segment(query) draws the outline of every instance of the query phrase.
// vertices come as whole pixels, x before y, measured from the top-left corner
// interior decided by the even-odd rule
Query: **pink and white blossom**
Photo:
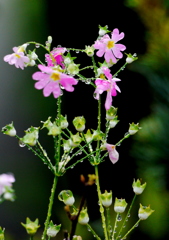
[[[14,53],[7,55],[4,57],[4,61],[9,63],[11,65],[15,65],[16,69],[17,68],[25,69],[23,68],[27,65],[25,64],[28,63],[30,61],[28,57],[24,55],[24,51],[27,45],[28,44],[25,44],[19,47],[14,47],[13,49]]]
[[[64,61],[64,59],[62,55],[64,52],[65,54],[66,48],[54,48],[51,52],[50,54],[46,54],[45,56],[46,60],[48,66],[52,66],[52,67],[56,65],[60,65],[64,70],[65,67],[63,63]]]
[[[43,94],[46,98],[47,97],[52,93],[53,93],[54,98],[58,98],[62,93],[61,88],[63,88],[67,91],[72,92],[74,91],[74,87],[71,85],[75,85],[79,82],[77,80],[70,76],[63,73],[59,71],[59,68],[49,67],[42,65],[38,65],[38,68],[42,71],[35,72],[32,76],[33,79],[37,81],[39,81],[35,83],[35,88],[38,89],[43,89]]]
[[[110,36],[107,34],[105,34],[101,39],[97,40],[96,41],[94,45],[93,45],[95,49],[99,49],[98,50],[96,54],[98,57],[102,57],[104,55],[106,62],[109,63],[112,61],[114,63],[118,62],[117,61],[117,58],[120,59],[123,57],[123,54],[120,52],[123,51],[127,48],[122,44],[117,44],[118,41],[124,38],[124,34],[123,32],[119,33],[119,31],[116,27],[111,34],[111,39]]]
[[[15,182],[15,179],[13,175],[11,174],[1,174],[0,177],[0,195],[4,193],[6,191],[5,187],[11,187],[13,182]]]
[[[95,80],[96,88],[94,93],[95,99],[99,100],[99,95],[103,93],[105,91],[107,91],[107,95],[105,103],[105,106],[106,110],[110,109],[110,108],[112,104],[112,96],[116,96],[117,95],[117,91],[121,92],[119,87],[117,86],[116,82],[121,80],[117,78],[112,78],[112,74],[111,74],[109,69],[107,67],[103,67],[102,69],[104,74],[107,78],[107,80],[100,79],[100,78]]]
[[[109,154],[109,157],[112,163],[115,164],[119,159],[119,154],[116,150],[116,146],[114,145],[113,145],[106,143],[105,146]]]

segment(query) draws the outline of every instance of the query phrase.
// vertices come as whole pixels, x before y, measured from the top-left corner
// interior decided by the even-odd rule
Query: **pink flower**
[[[54,96],[54,98],[58,98],[62,93],[60,86],[66,90],[66,91],[73,92],[74,90],[75,89],[71,86],[74,85],[75,85],[79,82],[77,80],[70,76],[60,72],[58,69],[41,65],[38,65],[38,68],[43,72],[35,72],[32,76],[33,79],[39,82],[35,83],[35,88],[38,89],[43,89],[43,93],[45,97],[48,97],[52,92]]]
[[[112,96],[116,96],[118,90],[120,93],[120,89],[117,85],[116,82],[121,80],[117,78],[112,78],[112,76],[109,69],[106,67],[102,67],[103,73],[104,73],[108,80],[98,79],[96,79],[95,83],[97,87],[94,93],[95,97],[95,99],[99,100],[99,94],[101,94],[105,91],[107,91],[107,95],[105,103],[105,106],[106,110],[110,109],[110,108],[112,104]]]
[[[59,65],[64,69],[65,67],[63,63],[64,60],[62,55],[66,50],[66,48],[55,48],[51,51],[51,55],[50,54],[46,54],[45,56],[47,63],[48,66],[52,66]],[[52,55],[52,57],[50,56]]]
[[[105,143],[107,144],[105,146],[109,154],[109,157],[112,163],[115,164],[119,159],[119,154],[116,150],[115,147],[117,146],[109,144]]]
[[[13,182],[15,182],[15,179],[13,175],[11,174],[1,174],[0,177],[0,195],[4,193],[5,192],[5,188],[6,186],[11,187]]]
[[[9,63],[11,65],[15,65],[17,69],[18,68],[24,69],[25,65],[25,63],[28,63],[30,61],[28,57],[24,55],[24,51],[26,47],[27,45],[28,44],[25,44],[23,45],[19,47],[14,47],[13,49],[14,53],[7,55],[4,57],[4,61]],[[25,47],[24,45],[25,45],[26,45]]]
[[[96,41],[93,48],[98,49],[98,50],[96,54],[98,57],[102,57],[104,55],[106,62],[108,63],[112,60],[113,63],[115,63],[117,62],[116,58],[122,58],[123,56],[124,55],[120,52],[123,51],[127,48],[124,45],[120,44],[116,44],[118,41],[124,38],[124,34],[123,32],[119,34],[119,30],[117,28],[115,29],[114,29],[111,35],[111,39],[108,34],[104,35],[101,39]]]

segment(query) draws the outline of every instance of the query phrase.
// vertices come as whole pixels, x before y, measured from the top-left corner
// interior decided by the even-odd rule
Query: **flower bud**
[[[117,115],[115,118],[109,121],[109,126],[110,128],[114,128],[117,124],[119,121],[117,118],[119,117]]]
[[[44,122],[42,121],[40,122],[44,124],[43,125],[41,129],[46,128],[48,129],[53,125],[51,121],[50,122],[51,117],[47,117],[49,118]]]
[[[68,73],[74,75],[78,74],[79,72],[79,64],[71,63],[70,63],[67,68]]]
[[[117,113],[118,108],[116,108],[112,106],[111,106],[109,110],[106,111],[106,118],[107,120],[111,120],[115,118]]]
[[[129,64],[138,59],[138,57],[135,57],[138,55],[134,54],[133,55],[131,54],[125,54],[127,55],[126,62]]]
[[[125,200],[126,199],[120,199],[116,198],[115,201],[114,207],[114,211],[118,213],[123,213],[125,210],[127,206],[127,204]]]
[[[30,128],[25,131],[26,133],[22,139],[21,140],[22,142],[31,146],[35,146],[37,142],[39,134],[39,128],[35,127],[32,127]]]
[[[67,128],[69,124],[67,120],[67,116],[65,116],[65,117],[61,115],[60,118],[60,125],[61,129],[63,129]]]
[[[47,42],[48,41],[51,45],[52,41],[52,36],[48,36]]]
[[[82,237],[80,236],[74,235],[73,238],[73,240],[82,240]]]
[[[86,225],[89,221],[89,217],[87,212],[87,208],[82,210],[81,210],[78,220],[79,223],[83,225]]]
[[[89,128],[86,133],[87,134],[84,134],[85,139],[87,143],[91,142],[93,138],[93,134],[92,136],[91,132]]]
[[[99,24],[99,36],[102,36],[111,31],[108,30],[108,28],[107,24],[105,27],[101,27]]]
[[[5,238],[4,234],[5,228],[2,229],[2,227],[0,227],[0,240],[5,240]]]
[[[103,132],[98,130],[94,130],[93,133],[93,140],[95,141],[102,140],[103,136],[104,138],[104,133]]]
[[[147,208],[146,206],[142,206],[140,203],[140,206],[138,214],[139,219],[144,220],[146,220],[154,211],[155,210],[151,210],[149,205]]]
[[[74,204],[75,200],[73,196],[73,193],[69,190],[64,190],[60,192],[58,196],[58,198],[59,200],[64,202],[65,205],[72,206]]]
[[[86,122],[84,117],[82,116],[80,117],[75,117],[73,121],[73,124],[77,131],[78,131],[82,132],[85,128],[85,122]]]
[[[84,46],[86,47],[84,51],[84,53],[85,51],[87,55],[91,57],[94,55],[94,50],[95,50],[93,46]]]
[[[48,135],[56,136],[60,134],[61,132],[60,126],[59,128],[54,122],[51,127],[50,125],[49,129],[48,127],[49,130]]]
[[[72,134],[69,142],[69,143],[71,147],[76,147],[81,143],[82,139],[79,135],[79,131],[77,134],[73,135]]]
[[[141,185],[141,182],[138,178],[136,182],[134,178],[134,181],[132,185],[133,189],[133,190],[137,196],[138,195],[141,194],[144,190],[146,186],[146,183],[145,183]]]
[[[136,124],[132,123],[131,125],[130,123],[129,130],[129,134],[131,135],[133,135],[140,130],[138,129],[141,129],[141,127],[139,127],[139,123]]]
[[[103,206],[105,207],[109,207],[112,203],[112,192],[111,190],[109,194],[106,190],[105,193],[101,194],[101,201]]]
[[[54,225],[52,221],[52,219],[49,224],[49,226],[47,230],[47,236],[50,237],[55,237],[60,230],[61,226],[61,224],[59,225]]]
[[[12,136],[10,137],[16,136],[16,131],[13,125],[13,121],[12,123],[7,125],[2,128],[2,133],[7,135]]]
[[[3,192],[3,197],[5,200],[14,201],[15,199],[15,193],[14,189],[11,189],[13,188],[9,186],[5,186],[4,193]]]
[[[21,224],[26,230],[29,235],[34,235],[37,231],[37,229],[41,226],[39,225],[38,224],[39,220],[37,219],[33,222],[28,218],[26,218],[26,224],[22,223]]]

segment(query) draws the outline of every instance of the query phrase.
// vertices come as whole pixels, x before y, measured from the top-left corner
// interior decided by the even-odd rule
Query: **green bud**
[[[88,129],[86,133],[87,134],[84,134],[87,144],[88,143],[91,141],[92,141],[93,137],[93,135],[92,135],[90,130]]]
[[[99,24],[99,36],[102,36],[111,31],[108,30],[108,28],[107,24],[105,27],[101,27]]]
[[[54,122],[51,127],[50,125],[49,129],[48,127],[49,130],[48,135],[56,136],[60,134],[61,132],[60,126],[59,128]]]
[[[82,116],[80,117],[75,117],[73,121],[73,124],[77,131],[78,131],[82,132],[85,128],[85,122],[86,122],[84,117]]]
[[[123,213],[125,210],[127,206],[127,204],[125,200],[126,199],[120,199],[116,198],[115,201],[114,207],[114,211],[118,213]]]
[[[74,204],[75,200],[73,196],[73,193],[69,190],[64,190],[60,192],[58,196],[58,198],[59,200],[64,202],[65,205],[72,206]]]
[[[65,116],[65,117],[61,115],[60,118],[60,125],[61,129],[63,129],[67,128],[69,124],[67,120],[67,116]]]
[[[0,227],[0,240],[5,240],[5,238],[4,234],[5,228],[2,229],[2,227]]]
[[[87,211],[87,207],[86,209],[82,209],[79,216],[78,221],[80,224],[85,225],[89,222],[89,217]]]
[[[104,138],[104,133],[103,132],[98,130],[94,130],[93,133],[93,140],[95,141],[102,140],[103,136]]]
[[[69,142],[69,143],[71,147],[76,147],[81,143],[82,139],[79,135],[79,131],[77,134],[73,135],[72,134]]]
[[[136,124],[132,123],[131,125],[130,123],[129,130],[129,134],[131,135],[133,135],[140,130],[138,129],[141,129],[141,127],[139,127],[139,123]]]
[[[133,54],[125,54],[127,55],[126,62],[129,64],[138,59],[137,55],[135,54],[131,55]]]
[[[146,220],[154,211],[155,210],[151,210],[149,205],[148,207],[144,206],[143,206],[140,204],[139,212],[138,213],[139,219],[144,220]]]
[[[62,139],[63,141],[63,146],[64,152],[68,152],[71,148],[71,142],[72,142],[69,138],[68,140]]]
[[[54,225],[52,221],[52,219],[49,224],[49,226],[47,230],[47,236],[50,237],[55,237],[60,230],[61,226],[61,224],[59,225]]]
[[[37,229],[41,226],[39,225],[38,224],[39,220],[37,218],[33,223],[27,216],[26,220],[26,224],[22,223],[21,224],[26,230],[29,235],[34,235],[37,231]]]
[[[73,238],[73,240],[82,240],[82,237],[80,236],[74,235]]]
[[[116,108],[112,106],[111,106],[109,110],[106,111],[106,119],[111,120],[115,118],[117,113],[118,108]]]
[[[50,122],[51,117],[48,117],[48,118],[45,122],[41,121],[43,124],[42,128],[40,129],[47,128],[48,129],[53,125],[51,121]]]
[[[117,124],[119,121],[117,118],[119,117],[117,115],[115,118],[109,121],[109,126],[110,128],[114,128]]]
[[[15,199],[15,193],[14,189],[11,189],[13,188],[9,186],[5,186],[5,191],[3,195],[3,197],[5,200],[14,201]]]
[[[85,46],[85,48],[84,53],[85,51],[87,55],[91,57],[94,55],[94,50],[95,50],[93,46]]]
[[[10,137],[16,136],[16,131],[14,127],[13,122],[12,123],[7,125],[2,128],[2,133],[7,135],[12,136]]]
[[[22,142],[31,146],[35,146],[37,142],[39,135],[39,128],[35,127],[31,127],[25,131],[26,134],[24,136],[21,140]]]
[[[144,190],[146,186],[146,183],[145,183],[141,185],[141,182],[138,178],[136,182],[134,178],[134,181],[132,185],[133,189],[133,190],[137,196],[138,195],[141,194]]]
[[[71,63],[70,63],[67,68],[68,73],[74,75],[78,74],[79,72],[79,64]]]
[[[101,201],[103,206],[105,207],[109,207],[112,203],[112,191],[111,191],[108,193],[105,189],[105,193],[101,194]]]

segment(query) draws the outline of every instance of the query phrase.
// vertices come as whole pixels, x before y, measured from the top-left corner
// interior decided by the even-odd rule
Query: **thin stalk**
[[[55,140],[55,153],[56,167],[58,166],[60,159],[61,143],[61,134],[59,134],[57,140],[56,142]],[[59,121],[58,123],[60,127],[60,123],[61,109],[61,96],[59,96],[57,100],[57,107],[58,105],[57,112],[57,120]]]
[[[42,240],[45,240],[46,238],[47,229],[48,227],[51,215],[52,209],[54,198],[55,193],[56,189],[57,181],[58,181],[58,177],[56,175],[54,178],[53,185],[51,190],[51,194],[49,200],[48,210],[46,220],[44,225],[45,225],[44,231],[42,236]]]
[[[108,234],[109,240],[111,239],[112,232],[112,228],[110,218],[110,208],[108,207],[106,207],[106,214],[107,224]]]
[[[131,203],[128,211],[125,218],[123,223],[117,236],[116,239],[118,239],[121,233],[126,222],[126,221],[130,215],[130,211],[131,211],[133,205],[137,195],[135,194]]]
[[[102,205],[101,198],[101,193],[99,181],[98,167],[96,164],[95,168],[96,182],[96,183],[98,195],[100,209],[102,224],[103,229],[105,237],[105,240],[108,240],[108,236],[107,232],[106,221],[104,214],[104,209]]]
[[[101,240],[101,239],[96,233],[93,229],[89,224],[86,225],[88,229],[88,231],[90,231],[97,240]]]
[[[136,227],[137,227],[139,223],[141,220],[140,218],[133,226],[121,239],[121,240],[126,239],[127,235]]]
[[[116,77],[120,71],[124,70],[124,69],[128,63],[126,62],[117,72],[112,76],[115,77]]]
[[[114,240],[114,234],[116,233],[117,223],[118,218],[119,214],[118,212],[116,215],[115,224],[114,222],[114,227],[113,231],[112,240]]]
[[[118,142],[114,145],[116,146],[119,146],[123,140],[124,140],[129,137],[130,137],[130,134],[127,134],[123,137],[125,138],[123,138]]]

